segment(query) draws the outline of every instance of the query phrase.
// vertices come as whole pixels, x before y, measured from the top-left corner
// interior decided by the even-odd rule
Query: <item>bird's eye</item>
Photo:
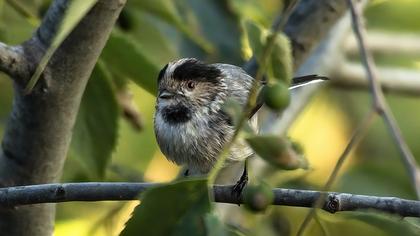
[[[189,90],[193,90],[195,87],[195,82],[194,81],[190,81],[187,83],[187,87]]]

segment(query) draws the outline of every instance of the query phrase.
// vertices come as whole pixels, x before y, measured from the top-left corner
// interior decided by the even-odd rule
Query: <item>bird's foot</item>
[[[246,186],[248,182],[248,175],[245,171],[244,173],[241,177],[233,187],[232,190],[232,195],[234,195],[236,199],[239,199],[242,195],[243,191]],[[237,204],[240,205],[240,203]]]

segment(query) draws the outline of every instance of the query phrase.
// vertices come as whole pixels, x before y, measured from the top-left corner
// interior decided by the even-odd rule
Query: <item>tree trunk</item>
[[[10,50],[14,52],[8,72],[14,78],[14,100],[12,112],[8,121],[0,151],[0,186],[14,186],[55,182],[59,180],[70,143],[73,128],[83,92],[90,75],[120,12],[126,0],[100,0],[88,13],[57,50],[52,57],[31,94],[25,95],[23,91],[25,86],[43,54],[50,44],[55,35],[61,20],[71,0],[56,0],[49,9],[41,25],[30,40]],[[54,204],[44,204],[13,208],[0,207],[0,231],[2,235],[27,235],[38,236],[51,235],[53,231],[55,208]]]

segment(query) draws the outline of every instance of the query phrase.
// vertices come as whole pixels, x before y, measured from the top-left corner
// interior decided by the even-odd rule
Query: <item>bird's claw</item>
[[[246,186],[248,182],[248,175],[246,174],[247,175],[242,175],[241,177],[233,187],[232,190],[232,195],[235,196],[236,199],[239,199],[242,195],[243,191]],[[241,203],[237,204],[240,205],[240,204]]]

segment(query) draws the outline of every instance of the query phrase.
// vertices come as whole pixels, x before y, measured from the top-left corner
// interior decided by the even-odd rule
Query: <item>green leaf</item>
[[[159,64],[165,64],[175,58],[179,57],[177,53],[177,48],[173,38],[168,36],[168,30],[171,26],[167,26],[161,22],[156,20],[156,18],[149,14],[143,11],[133,8],[125,8],[123,12],[125,11],[130,16],[130,20],[132,25],[132,29],[128,31],[124,31],[131,36],[139,46],[143,55],[147,56],[150,60]],[[126,49],[121,47],[120,50],[124,50]]]
[[[94,177],[104,177],[105,169],[111,157],[112,152],[115,147],[117,139],[117,129],[119,110],[118,106],[111,83],[111,79],[109,74],[105,67],[102,63],[98,63],[94,69],[83,96],[76,122],[72,139],[71,148],[72,153],[80,160],[84,167],[88,170],[90,175]]]
[[[210,210],[210,204],[208,192],[207,180],[203,179],[188,179],[177,182],[168,184],[151,189],[145,192],[141,197],[141,204],[134,210],[133,215],[120,235],[123,236],[148,235],[160,236],[173,235],[206,235],[206,229],[204,223],[204,217]]]
[[[188,57],[192,56],[200,58],[207,58],[207,60],[228,61],[232,64],[243,64],[243,60],[241,57],[240,32],[241,34],[238,17],[229,6],[228,1],[188,0],[181,1],[175,1],[178,5],[181,4],[182,14],[183,18],[188,22],[187,26],[197,30],[217,48],[211,55],[205,54],[200,50],[195,47],[187,40],[182,39],[180,42],[180,52],[183,57]]]
[[[338,187],[337,191],[347,192],[351,192],[368,195],[386,196],[390,196],[390,195],[398,197],[412,199],[416,198],[415,192],[410,182],[407,178],[406,172],[401,163],[396,160],[388,160],[384,162],[370,161],[365,161],[357,164],[345,172],[338,182],[337,187]],[[387,178],[387,182],[383,180]]]
[[[278,9],[282,9],[284,1],[272,1],[271,0],[269,4],[263,1],[245,0],[228,0],[227,3],[232,11],[234,11],[240,18],[244,18],[249,19],[255,22],[258,22],[266,26],[271,25],[273,21],[274,14],[277,14]]]
[[[140,1],[132,1],[132,4],[142,10],[151,13],[156,16],[163,20],[167,23],[174,26],[183,33],[191,40],[199,46],[208,53],[210,53],[215,50],[210,42],[209,42],[197,32],[193,29],[195,29],[191,23],[183,19],[174,2],[175,1],[161,0],[142,0]],[[184,9],[184,11],[189,11],[190,14],[191,9]]]
[[[141,47],[129,35],[116,31],[114,31],[111,35],[102,53],[101,57],[107,64],[114,73],[128,77],[130,79],[149,92],[154,95],[157,93],[157,76],[160,70],[160,67],[154,64],[147,56],[143,54]]]
[[[55,36],[44,55],[41,59],[35,71],[27,85],[25,89],[25,93],[29,93],[35,85],[44,69],[51,57],[64,40],[76,26],[80,21],[95,4],[98,0],[73,0],[68,2],[67,9],[63,17],[59,27]]]
[[[205,223],[207,231],[207,236],[245,236],[241,232],[230,225],[226,225],[214,214],[210,213],[205,216]]]
[[[375,211],[365,211],[341,212],[334,214],[332,214],[322,211],[317,212],[318,218],[318,223],[314,223],[309,226],[307,231],[308,235],[329,235],[352,236],[356,235],[367,236],[373,235],[378,236],[409,235],[407,236],[415,235],[419,235],[419,229],[416,225],[398,217],[389,216]]]
[[[141,0],[139,1],[131,1],[131,5],[132,4],[140,9],[147,11],[153,14],[158,16],[162,19],[171,24],[182,24],[182,19],[179,14],[173,1],[161,0]]]
[[[307,168],[307,164],[306,160],[303,155],[296,152],[292,147],[292,143],[284,138],[273,135],[269,135],[265,136],[251,136],[246,138],[246,140],[253,150],[261,157],[269,163],[278,168],[282,169],[291,170],[299,168]]]
[[[359,212],[352,212],[343,216],[343,218],[357,220],[376,227],[381,230],[388,235],[394,235],[415,236],[420,235],[420,227],[413,224],[403,219],[379,213]]]

